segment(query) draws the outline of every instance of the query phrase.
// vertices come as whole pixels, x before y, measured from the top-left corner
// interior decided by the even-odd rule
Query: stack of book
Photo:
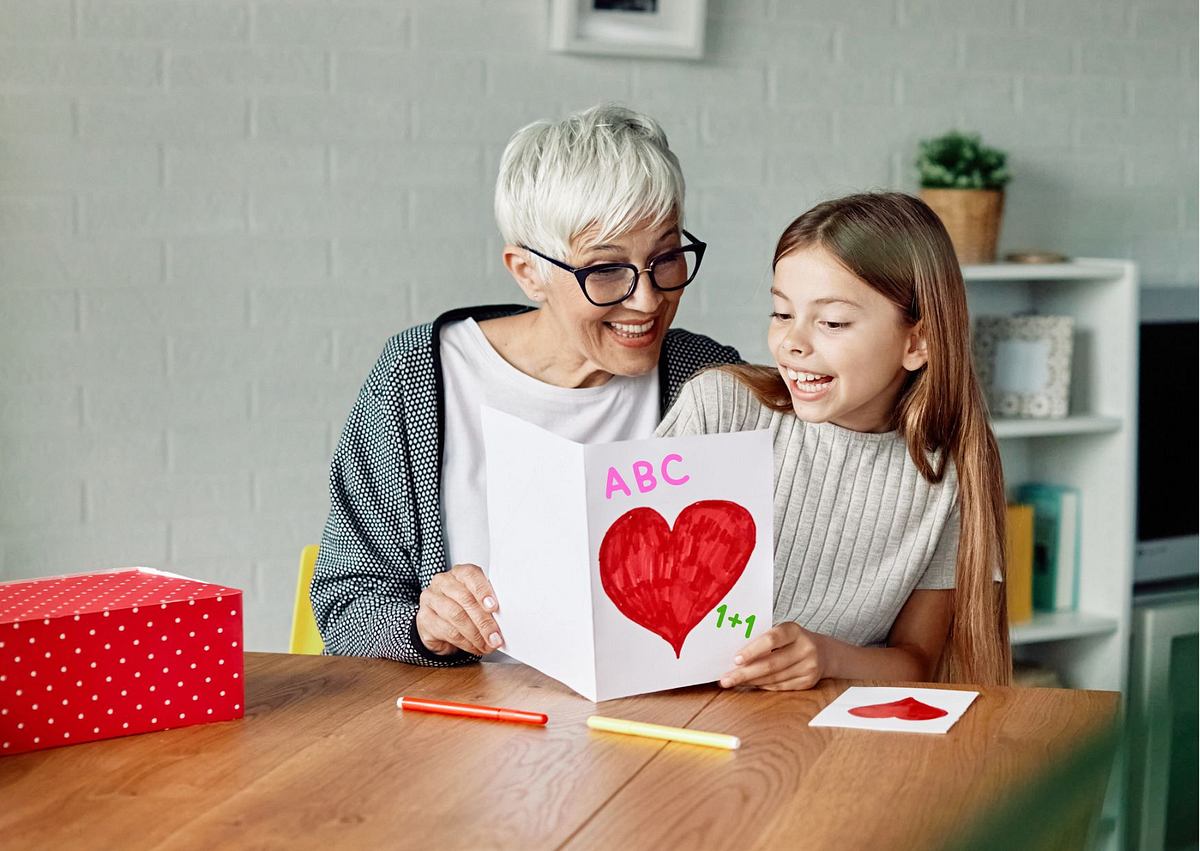
[[[1035,612],[1056,612],[1073,611],[1077,608],[1079,591],[1080,497],[1078,489],[1068,486],[1044,483],[1027,483],[1016,490],[1017,503],[1008,507],[1008,603],[1011,623],[1018,623],[1029,620]]]

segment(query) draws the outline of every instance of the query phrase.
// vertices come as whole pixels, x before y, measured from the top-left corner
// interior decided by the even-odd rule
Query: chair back
[[[289,652],[293,654],[320,655],[323,651],[323,642],[317,627],[313,613],[309,594],[311,582],[320,545],[313,544],[304,547],[301,551],[292,625]]]

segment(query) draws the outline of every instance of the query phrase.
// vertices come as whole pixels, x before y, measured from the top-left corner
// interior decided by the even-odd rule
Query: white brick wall
[[[359,383],[389,334],[451,306],[519,297],[500,266],[490,201],[496,163],[508,134],[527,121],[612,98],[653,113],[666,125],[689,178],[688,224],[712,244],[703,280],[685,299],[680,321],[762,356],[763,290],[773,240],[789,219],[826,195],[865,188],[915,188],[910,165],[917,139],[958,126],[1010,150],[1013,171],[1002,245],[1136,258],[1150,284],[1197,285],[1197,12],[1194,0],[710,0],[708,58],[700,63],[575,57],[545,53],[545,0],[0,0],[0,495],[0,579],[144,562],[247,589],[249,648],[285,647],[298,551],[321,532],[327,458]]]

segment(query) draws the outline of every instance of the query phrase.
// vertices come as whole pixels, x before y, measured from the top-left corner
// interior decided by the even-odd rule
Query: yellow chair
[[[312,610],[309,591],[319,548],[316,544],[305,546],[301,552],[291,633],[290,647],[289,652],[293,654],[320,655],[323,650],[323,642],[318,630]]]

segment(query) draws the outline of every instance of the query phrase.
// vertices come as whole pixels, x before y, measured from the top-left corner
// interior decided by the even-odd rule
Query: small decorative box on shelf
[[[23,581],[0,583],[0,755],[243,717],[242,592],[143,567],[136,567]]]

